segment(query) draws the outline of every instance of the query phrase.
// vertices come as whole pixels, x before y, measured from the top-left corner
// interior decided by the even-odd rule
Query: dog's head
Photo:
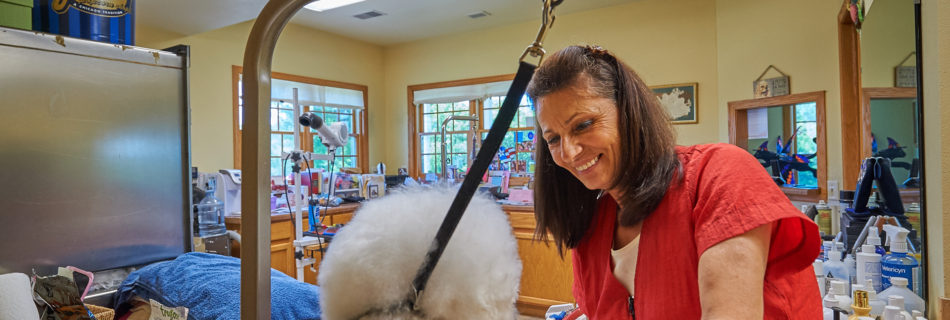
[[[515,307],[521,271],[516,242],[506,214],[487,195],[477,195],[473,198],[417,302],[417,310],[398,307],[412,290],[411,284],[455,196],[456,189],[444,187],[419,187],[399,191],[366,203],[355,213],[353,219],[335,235],[320,266],[318,280],[323,319],[510,319],[517,313]]]

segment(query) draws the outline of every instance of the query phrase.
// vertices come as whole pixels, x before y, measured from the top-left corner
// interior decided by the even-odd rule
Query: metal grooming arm
[[[241,220],[243,241],[241,259],[241,319],[271,319],[270,246],[270,206],[268,201],[261,201],[262,197],[270,192],[269,164],[270,118],[269,109],[271,93],[271,65],[274,51],[279,35],[292,17],[306,5],[315,0],[271,0],[265,6],[257,18],[250,32],[244,55],[243,70],[244,116],[245,120],[242,143],[241,166],[244,171],[244,182],[242,186],[242,213]]]

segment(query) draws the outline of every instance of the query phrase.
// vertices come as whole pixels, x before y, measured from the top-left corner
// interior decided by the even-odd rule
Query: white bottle
[[[829,276],[835,280],[839,280],[843,281],[846,285],[850,283],[849,273],[845,264],[841,260],[841,252],[837,250],[830,251],[828,256],[828,260],[824,262],[824,271],[827,277]],[[848,292],[847,290],[844,292]]]
[[[900,308],[900,313],[903,319],[913,319],[910,313],[906,311],[903,297],[899,296],[889,296],[888,299],[888,306],[891,306]]]
[[[886,306],[883,314],[881,318],[883,320],[906,320],[901,314],[901,308],[893,306]]]
[[[839,307],[838,303],[838,299],[833,296],[835,295],[829,295],[824,298],[821,302],[822,319],[827,320],[834,320],[835,316],[835,310],[831,309],[833,307]]]
[[[852,300],[848,292],[847,285],[848,285],[845,281],[839,280],[831,280],[831,286],[828,291],[828,293],[825,297],[825,299],[832,299],[838,302],[837,308],[838,307],[851,313],[851,308]]]
[[[882,315],[885,307],[886,307],[886,302],[882,301],[877,298],[877,293],[872,289],[866,289],[870,287],[873,287],[873,283],[871,279],[866,279],[863,287],[865,288],[868,293],[869,304],[871,307],[870,315],[876,317]]]
[[[867,238],[866,236],[865,244],[868,244],[876,246],[880,246],[881,244],[881,240],[879,232],[879,229],[875,226],[873,226],[868,229],[869,232]]]
[[[856,260],[854,256],[850,253],[845,256],[843,262],[844,263],[847,276],[847,281],[849,285],[860,282],[856,282]],[[848,292],[854,292],[852,290]]]
[[[900,297],[900,305],[905,311],[916,310],[923,312],[925,312],[925,302],[913,292],[907,288],[907,278],[895,277],[891,279],[891,286],[878,294],[878,300],[885,301],[891,306],[890,300],[891,298]]]
[[[826,293],[825,282],[825,277],[824,272],[823,263],[820,259],[816,259],[813,263],[813,267],[814,271],[818,284],[819,288],[820,296],[824,297]]]
[[[865,288],[869,290],[879,291],[882,290],[881,265],[882,256],[876,253],[874,245],[866,244],[861,247],[861,252],[857,253],[856,266],[856,283],[866,283],[866,280],[871,280],[873,283],[873,288]]]
[[[829,256],[830,250],[831,252],[834,247],[833,242],[831,241],[823,241],[822,244],[822,253],[821,260],[823,261],[827,261]]]

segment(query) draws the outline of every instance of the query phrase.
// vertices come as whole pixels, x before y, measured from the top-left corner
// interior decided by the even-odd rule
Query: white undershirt
[[[615,277],[627,290],[630,294],[631,297],[634,297],[634,286],[637,260],[638,256],[639,235],[625,246],[617,250],[611,249],[611,256],[613,264],[614,264],[613,273]]]

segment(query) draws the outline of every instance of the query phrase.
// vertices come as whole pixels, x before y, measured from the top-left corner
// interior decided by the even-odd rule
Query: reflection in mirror
[[[925,214],[920,208],[922,189],[920,155],[924,153],[919,135],[921,122],[917,97],[918,73],[916,53],[919,49],[915,27],[915,6],[913,0],[876,0],[865,13],[865,19],[861,28],[859,45],[860,79],[853,84],[855,89],[860,89],[861,97],[856,114],[848,112],[846,106],[842,106],[842,124],[846,125],[846,118],[861,119],[858,128],[846,128],[843,135],[847,136],[847,130],[860,130],[860,146],[849,145],[843,140],[843,166],[851,166],[854,173],[860,165],[855,161],[869,157],[878,157],[890,159],[890,171],[899,192],[900,202],[892,205],[880,201],[870,204],[886,208],[903,205],[903,213],[894,214],[904,227],[911,230],[908,240],[915,249],[909,251],[922,260],[920,269],[915,269],[910,287],[920,297],[927,298],[927,287],[926,257],[921,254],[926,251],[923,234],[926,227],[920,220]],[[877,184],[874,188],[877,200],[895,192],[880,192],[886,189]],[[846,173],[844,179],[856,179]],[[851,87],[842,82],[843,87]]]
[[[916,101],[916,90],[912,88],[864,88],[865,103],[870,119],[869,126],[871,150],[872,156],[891,159],[891,171],[901,190],[902,202],[908,205],[919,201],[919,156],[917,130],[916,126],[918,119]]]
[[[814,101],[800,104],[751,109],[747,110],[748,134],[748,151],[754,155],[759,161],[782,186],[801,188],[814,189],[818,188],[817,163],[813,160],[817,155],[817,130]]]
[[[827,175],[825,151],[824,122],[824,91],[800,94],[729,102],[730,128],[730,142],[750,152],[759,162],[791,200],[816,202],[827,197],[822,187]]]

